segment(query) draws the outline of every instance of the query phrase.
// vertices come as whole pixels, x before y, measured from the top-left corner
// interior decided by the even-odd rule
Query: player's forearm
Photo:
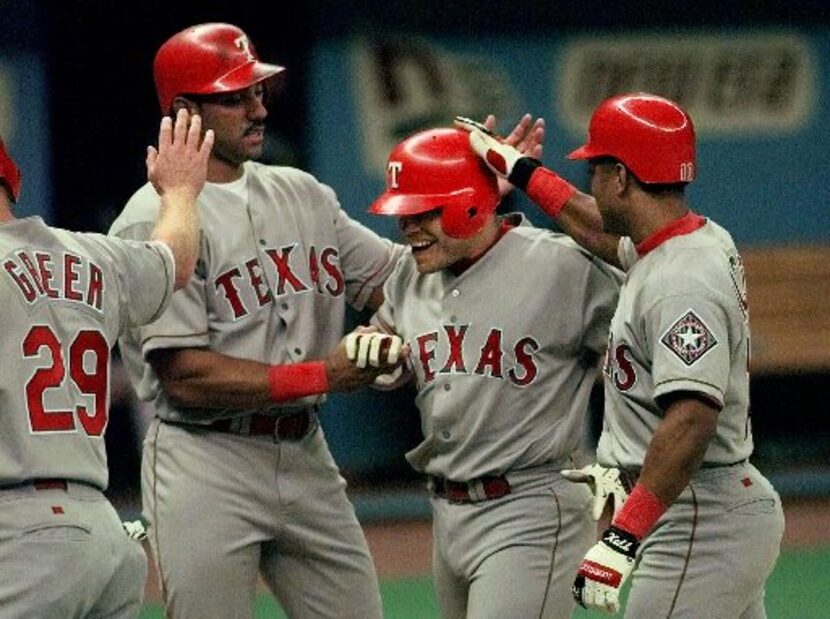
[[[697,398],[692,396],[682,399],[676,399],[670,404],[649,445],[639,480],[612,522],[612,527],[639,540],[648,535],[663,514],[687,485],[696,471],[700,468],[708,445],[715,434],[717,418],[717,409]]]
[[[174,289],[179,289],[187,284],[195,268],[199,250],[199,221],[195,198],[189,194],[176,194],[168,191],[162,198],[162,205],[158,221],[152,235],[152,239],[161,241],[167,244],[174,256],[176,268]]]
[[[594,198],[578,190],[552,171],[544,167],[538,167],[530,176],[525,190],[529,198],[538,204],[541,209],[554,218],[563,231],[581,246],[611,265],[620,266],[617,250],[620,238],[603,230],[602,218]]]
[[[604,261],[617,267],[621,267],[618,255],[618,248],[621,237],[605,232],[603,228],[601,218],[593,196],[577,191],[573,196],[564,206],[556,218],[557,223],[563,231],[571,237],[576,243]]]
[[[247,410],[268,407],[311,395],[326,393],[329,388],[323,361],[273,365],[229,356],[205,349],[176,349],[155,351],[151,354],[150,361],[167,395],[175,405],[184,408]]]
[[[690,397],[676,400],[669,406],[650,443],[640,477],[639,482],[658,497],[665,505],[671,505],[677,497],[689,483],[693,475],[699,470],[709,444],[716,432],[717,420],[717,409],[697,398]]]

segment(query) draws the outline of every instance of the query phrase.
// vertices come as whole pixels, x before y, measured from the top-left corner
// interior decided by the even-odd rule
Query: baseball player
[[[204,127],[215,130],[215,145],[208,166],[208,181],[198,199],[202,237],[198,264],[189,282],[155,323],[127,331],[120,343],[128,375],[140,398],[153,403],[156,415],[146,434],[142,464],[143,509],[168,615],[176,619],[252,618],[258,573],[290,617],[373,619],[382,615],[375,565],[317,418],[327,393],[349,391],[371,383],[378,374],[396,367],[385,355],[378,366],[358,368],[347,359],[342,337],[346,302],[359,309],[378,304],[382,285],[403,249],[350,219],[340,207],[333,191],[302,170],[255,163],[263,148],[266,94],[285,69],[260,61],[249,38],[234,24],[208,23],[187,28],[166,40],[155,56],[154,73],[162,113],[185,108],[201,115]],[[145,185],[133,195],[109,232],[123,238],[146,238],[159,207],[158,197]]]
[[[611,327],[605,359],[605,419],[597,450],[599,464],[620,469],[621,478],[629,481],[630,494],[601,539],[584,557],[574,584],[574,595],[582,605],[615,613],[619,607],[619,590],[634,572],[625,617],[704,617],[757,619],[765,617],[764,586],[778,556],[784,525],[780,498],[771,485],[748,460],[753,450],[749,405],[749,362],[750,337],[745,279],[740,256],[727,230],[688,209],[684,187],[696,177],[695,134],[691,116],[674,101],[641,92],[612,97],[599,105],[591,118],[587,143],[570,154],[568,158],[589,160],[591,189],[607,237],[622,237],[618,259],[628,270]],[[551,171],[483,132],[473,129],[470,144],[493,168],[529,193],[549,214],[585,208],[587,197]]]
[[[52,619],[135,618],[140,613],[148,562],[141,545],[126,535],[117,512],[103,494],[108,482],[104,435],[109,421],[110,351],[127,325],[148,323],[162,312],[176,288],[184,286],[195,263],[198,246],[198,228],[195,198],[204,182],[213,133],[207,133],[200,147],[200,121],[195,116],[188,132],[186,111],[181,111],[174,128],[170,118],[162,120],[158,148],[150,148],[147,158],[148,175],[161,203],[160,217],[148,242],[121,241],[98,234],[76,233],[47,226],[39,217],[16,219],[13,208],[20,191],[20,172],[0,140],[0,314],[4,318],[0,353],[5,365],[0,377],[0,615],[5,619]]]
[[[371,321],[380,331],[398,334],[408,346],[411,371],[417,383],[416,403],[420,411],[423,441],[405,456],[414,468],[427,476],[433,511],[433,577],[443,618],[568,618],[575,606],[570,587],[581,557],[595,540],[596,527],[589,514],[590,491],[560,476],[580,444],[584,418],[617,295],[620,273],[581,250],[566,236],[535,228],[519,216],[496,217],[500,197],[496,178],[470,150],[466,131],[443,127],[414,134],[395,146],[388,159],[386,192],[369,208],[372,213],[397,216],[410,252],[401,258],[385,286],[385,301]]]

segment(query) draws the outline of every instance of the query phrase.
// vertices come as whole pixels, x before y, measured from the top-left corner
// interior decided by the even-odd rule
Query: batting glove
[[[613,518],[617,515],[628,495],[620,480],[620,470],[612,467],[604,467],[599,464],[595,463],[579,469],[566,469],[559,472],[568,480],[579,483],[587,483],[593,493],[592,516],[594,520],[598,521],[602,514],[609,497],[613,497]]]
[[[143,524],[139,519],[134,521],[123,521],[122,526],[124,531],[128,537],[134,540],[139,541],[146,539],[147,535]]]
[[[360,368],[364,368],[368,366],[377,367],[388,365],[395,365],[398,361],[403,344],[402,340],[399,336],[376,332],[356,332],[348,333],[345,341],[347,358]],[[381,358],[382,350],[385,354],[385,358]]]
[[[499,176],[506,179],[513,185],[525,190],[534,171],[542,165],[541,161],[524,155],[517,149],[505,143],[495,134],[480,123],[468,118],[457,116],[454,122],[456,126],[469,132],[469,139],[471,147],[484,161],[491,170]]]
[[[619,592],[633,570],[635,561],[635,557],[639,542],[635,536],[612,525],[604,533],[600,542],[589,550],[580,566],[572,588],[575,600],[586,609],[596,609],[614,615],[619,609]]]

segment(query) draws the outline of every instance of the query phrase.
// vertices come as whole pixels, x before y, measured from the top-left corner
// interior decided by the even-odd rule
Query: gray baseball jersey
[[[654,431],[663,414],[655,399],[675,391],[690,391],[702,394],[719,407],[718,430],[706,453],[704,465],[729,464],[749,458],[753,448],[749,414],[749,327],[745,280],[741,259],[729,234],[710,220],[697,231],[676,236],[642,257],[630,268],[611,327],[604,367],[606,377],[604,430],[601,435],[597,454],[599,463],[626,468],[640,467]]]
[[[448,617],[563,617],[574,608],[569,586],[581,558],[595,538],[595,528],[588,512],[589,493],[584,486],[564,481],[557,471],[570,465],[570,456],[580,445],[584,418],[617,296],[621,273],[579,249],[569,238],[527,225],[515,226],[469,268],[457,276],[447,270],[420,275],[411,255],[404,256],[385,286],[386,301],[372,321],[400,335],[411,348],[409,361],[417,380],[417,397],[424,440],[406,456],[414,468],[429,475],[466,483],[487,475],[505,475],[513,488],[509,496],[473,505],[456,505],[434,498],[434,576],[443,614]]]
[[[664,413],[655,399],[677,391],[698,393],[720,408],[716,434],[705,454],[703,466],[641,545],[625,617],[662,616],[763,618],[763,586],[775,563],[783,530],[783,515],[779,497],[767,480],[747,460],[753,449],[749,409],[748,361],[750,338],[746,288],[741,259],[729,234],[716,224],[691,213],[640,246],[636,259],[628,248],[620,247],[630,266],[612,323],[605,362],[605,420],[596,455],[602,464],[638,471],[642,466],[648,445]]]
[[[344,490],[345,484],[330,456],[321,428],[299,441],[275,443],[273,439],[192,431],[157,421],[147,434],[143,463],[144,514],[161,573],[169,611],[177,617],[241,617],[250,614],[257,568],[291,616],[303,616],[312,602],[321,617],[342,617],[345,608],[361,619],[380,616],[380,605],[376,577],[366,542]],[[198,199],[202,236],[200,258],[191,283],[175,295],[169,309],[154,324],[132,330],[120,341],[129,376],[141,399],[154,401],[157,417],[168,422],[199,424],[252,411],[178,408],[167,397],[145,356],[160,348],[207,348],[227,355],[274,364],[322,359],[342,338],[346,301],[359,309],[391,271],[402,249],[349,218],[339,207],[334,191],[300,170],[246,162],[242,179],[230,184],[207,184]],[[144,238],[158,210],[158,199],[147,185],[133,196],[109,232],[119,236]],[[323,397],[311,397],[258,413],[277,415],[323,401]],[[211,517],[201,519],[207,506]]]
[[[134,617],[140,610],[147,564],[142,547],[125,536],[118,515],[102,493],[108,481],[104,436],[109,418],[110,352],[119,334],[130,324],[143,324],[158,316],[173,294],[174,266],[171,251],[161,243],[124,242],[100,235],[75,233],[46,226],[40,218],[33,217],[0,224],[0,312],[4,323],[0,352],[6,364],[0,376],[0,558],[5,574],[0,585],[0,613],[4,617],[58,616],[63,617],[111,616]]]

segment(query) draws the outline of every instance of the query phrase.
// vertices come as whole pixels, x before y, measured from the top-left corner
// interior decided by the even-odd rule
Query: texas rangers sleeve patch
[[[667,331],[662,337],[660,341],[664,345],[678,357],[688,366],[692,365],[718,344],[718,341],[702,320],[693,310],[689,309]]]

